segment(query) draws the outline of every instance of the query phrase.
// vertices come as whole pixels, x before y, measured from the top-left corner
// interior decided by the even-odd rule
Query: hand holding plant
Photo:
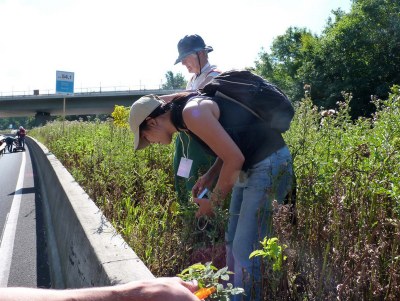
[[[229,280],[229,274],[233,273],[228,271],[227,267],[218,270],[218,269],[209,262],[204,265],[200,263],[195,264],[184,270],[178,275],[182,280],[187,281],[197,280],[199,289],[195,294],[200,300],[208,300],[229,301],[231,295],[241,294],[245,291],[241,288],[234,288],[231,283],[227,283],[225,288],[220,282]]]

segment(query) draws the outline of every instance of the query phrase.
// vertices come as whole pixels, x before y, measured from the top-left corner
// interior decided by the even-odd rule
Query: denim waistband
[[[249,168],[251,169],[256,168],[260,165],[262,165],[266,161],[272,159],[270,158],[279,154],[283,154],[282,155],[286,153],[289,156],[291,156],[289,149],[286,145],[285,146],[279,149],[266,157],[262,160],[256,163]]]
[[[252,169],[255,169],[271,160],[274,157],[279,155],[282,156],[286,156],[291,159],[291,154],[289,149],[285,144],[285,146],[279,149],[266,157],[262,160],[258,162],[251,166],[248,170],[244,171],[243,170],[239,173],[238,182],[243,183],[248,177],[251,172]]]

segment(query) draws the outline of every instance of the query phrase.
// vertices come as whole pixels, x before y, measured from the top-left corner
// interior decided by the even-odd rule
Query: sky
[[[33,94],[33,90],[38,90],[42,93],[55,93],[56,71],[74,72],[74,92],[83,92],[105,90],[150,89],[157,88],[166,81],[165,75],[167,71],[180,72],[187,80],[191,77],[183,65],[173,65],[178,55],[177,48],[178,41],[187,34],[198,34],[203,37],[206,44],[213,47],[214,51],[209,54],[209,61],[224,70],[253,67],[261,50],[268,51],[275,37],[283,34],[291,26],[309,29],[312,33],[320,35],[333,11],[340,8],[346,12],[350,12],[351,0],[207,0],[197,1],[175,0],[0,0],[0,95],[13,95]]]

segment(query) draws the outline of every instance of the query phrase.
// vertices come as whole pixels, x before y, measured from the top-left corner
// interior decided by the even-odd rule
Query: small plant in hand
[[[232,295],[242,294],[244,291],[242,288],[235,287],[235,289],[231,283],[227,283],[225,287],[221,282],[229,281],[229,275],[234,273],[228,271],[227,267],[220,269],[218,269],[209,262],[204,265],[200,263],[195,264],[182,271],[178,276],[185,281],[190,281],[195,280],[198,282],[199,290],[194,293],[201,300],[212,300],[229,301]]]

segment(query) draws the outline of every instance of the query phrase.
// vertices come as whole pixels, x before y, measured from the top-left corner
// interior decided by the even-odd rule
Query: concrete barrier
[[[48,250],[50,261],[52,282],[52,286],[56,288],[71,288],[97,286],[112,285],[140,279],[151,279],[155,277],[111,225],[99,209],[55,156],[43,145],[31,137],[27,137],[26,141],[32,156],[32,161],[39,177],[40,191],[42,198],[48,238]]]

